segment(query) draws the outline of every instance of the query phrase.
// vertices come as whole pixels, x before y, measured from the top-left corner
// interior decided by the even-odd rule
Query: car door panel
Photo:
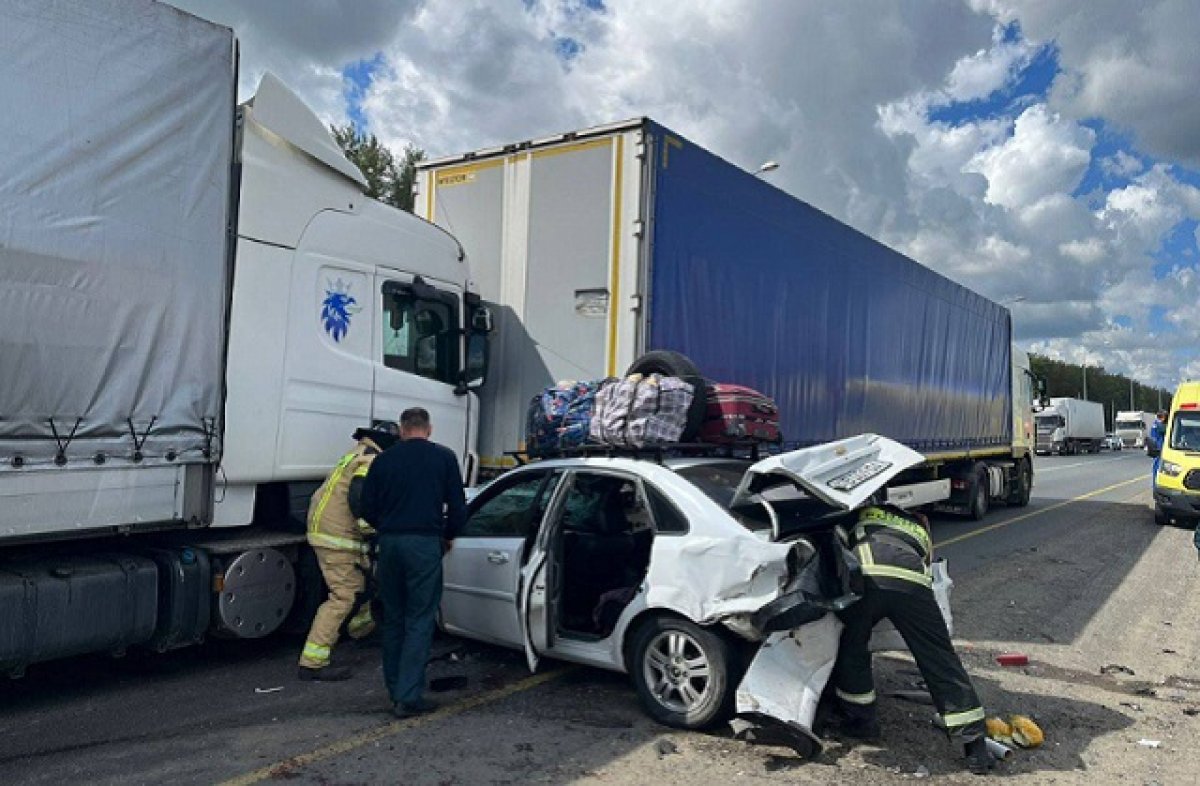
[[[539,529],[546,504],[557,482],[557,474],[544,471],[520,473],[501,480],[469,504],[467,525],[444,560],[444,588],[441,609],[442,626],[449,632],[520,649],[524,646],[523,624],[518,609],[523,566],[527,545]]]

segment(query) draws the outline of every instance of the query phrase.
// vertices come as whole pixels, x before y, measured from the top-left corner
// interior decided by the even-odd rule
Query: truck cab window
[[[414,374],[449,384],[456,384],[459,372],[458,356],[460,333],[454,295],[445,292],[444,297],[420,298],[404,290],[401,285],[390,282],[383,287],[383,362],[386,367]]]

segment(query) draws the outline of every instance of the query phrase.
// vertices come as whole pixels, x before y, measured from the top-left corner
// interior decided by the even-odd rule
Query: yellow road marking
[[[935,542],[935,548],[948,546],[985,533],[1056,510],[1077,502],[1138,482],[1148,483],[1148,478],[1139,477],[1111,485],[1038,510],[1034,511],[948,539],[944,541]]]
[[[343,754],[401,732],[429,724],[508,697],[554,680],[574,671],[575,667],[567,667],[553,671],[532,675],[507,686],[471,697],[444,707],[426,715],[395,721],[363,731],[308,752],[289,757],[254,771],[222,782],[219,786],[247,786],[273,778],[283,772],[307,766]]]

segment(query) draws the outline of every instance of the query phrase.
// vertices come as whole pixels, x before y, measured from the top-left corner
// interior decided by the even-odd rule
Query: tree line
[[[1104,404],[1108,424],[1111,430],[1114,411],[1136,410],[1153,412],[1162,409],[1169,409],[1172,391],[1141,384],[1124,375],[1107,373],[1102,366],[1082,366],[1053,359],[1031,353],[1030,360],[1032,372],[1045,380],[1047,397],[1084,398],[1084,377],[1086,373],[1086,399]]]
[[[366,134],[349,123],[341,126],[331,125],[330,130],[346,157],[360,169],[367,181],[366,195],[409,212],[413,211],[413,191],[416,175],[416,164],[425,158],[425,151],[410,144],[405,146],[401,154],[396,155],[373,134]]]

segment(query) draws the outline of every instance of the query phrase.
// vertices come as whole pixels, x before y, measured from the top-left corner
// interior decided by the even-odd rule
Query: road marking
[[[428,714],[392,722],[365,730],[308,752],[289,757],[249,773],[222,782],[219,786],[249,786],[284,774],[294,769],[304,767],[343,754],[401,732],[442,720],[536,687],[575,671],[575,667],[570,666],[556,670],[533,675],[504,687],[461,700]]]
[[[1125,456],[1118,456],[1109,458],[1078,462],[1066,465],[1058,465],[1047,468],[1035,470],[1035,476],[1046,473],[1087,465],[1093,465],[1097,463],[1105,463],[1125,459]]]
[[[1022,515],[957,536],[935,543],[935,548],[948,546],[985,533],[1056,510],[1077,502],[1135,483],[1148,483],[1148,477],[1138,477],[1102,488]]]

